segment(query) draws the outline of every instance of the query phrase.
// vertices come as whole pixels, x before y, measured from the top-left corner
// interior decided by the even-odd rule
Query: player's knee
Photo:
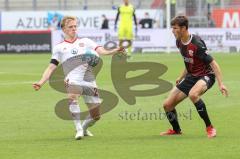
[[[195,92],[190,92],[189,95],[190,100],[194,102],[198,100],[199,97],[198,94],[194,93]]]
[[[93,116],[93,119],[96,121],[100,120],[101,117],[100,114],[99,115]]]
[[[78,99],[77,95],[73,94],[69,94],[68,97],[69,101],[73,101]]]
[[[96,122],[97,121],[101,119],[100,115],[93,118]]]
[[[74,105],[78,104],[78,100],[73,99],[69,98],[68,101],[69,106],[70,105]]]
[[[99,107],[94,107],[96,108],[93,108],[90,110],[90,114],[91,116],[95,121],[100,120],[101,116],[100,112]]]
[[[171,111],[173,106],[173,104],[167,100],[165,102],[164,100],[163,107],[165,111]]]

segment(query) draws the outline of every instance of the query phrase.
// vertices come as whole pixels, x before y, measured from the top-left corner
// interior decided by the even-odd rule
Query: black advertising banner
[[[51,52],[51,32],[49,31],[3,31],[1,32],[0,33],[0,53],[42,53]]]

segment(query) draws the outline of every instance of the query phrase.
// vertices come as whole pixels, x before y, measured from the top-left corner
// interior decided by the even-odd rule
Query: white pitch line
[[[6,86],[19,85],[29,84],[33,84],[34,83],[38,81],[27,81],[13,82],[1,82],[0,80],[0,86]],[[62,79],[57,80],[51,81],[52,82],[57,82],[61,81],[62,83]]]
[[[41,73],[37,74],[38,73],[17,73],[13,72],[15,73],[9,72],[0,72],[0,74],[14,75],[18,75],[29,76],[41,76]]]
[[[37,81],[23,81],[21,82],[6,82],[0,83],[0,86],[7,86],[20,85],[28,84],[32,84]]]

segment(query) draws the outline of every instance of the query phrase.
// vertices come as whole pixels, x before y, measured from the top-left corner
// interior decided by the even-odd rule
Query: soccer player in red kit
[[[185,65],[185,69],[177,79],[176,81],[176,85],[170,93],[167,99],[164,101],[163,106],[167,117],[169,121],[173,128],[165,132],[160,133],[160,135],[177,135],[181,134],[181,129],[178,122],[176,108],[177,104],[184,100],[188,96],[192,102],[195,106],[200,116],[203,120],[206,126],[207,137],[211,138],[216,136],[216,130],[213,126],[209,118],[204,101],[201,99],[201,95],[203,95],[206,91],[212,87],[215,82],[215,77],[217,80],[219,89],[224,96],[228,96],[228,92],[226,87],[222,81],[222,74],[219,66],[215,60],[208,53],[207,48],[203,40],[199,37],[193,34],[190,34],[188,30],[188,20],[186,16],[177,16],[171,21],[172,31],[176,39],[176,44],[183,58]]]

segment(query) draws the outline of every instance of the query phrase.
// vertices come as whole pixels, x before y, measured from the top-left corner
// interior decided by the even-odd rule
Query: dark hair
[[[187,17],[185,16],[178,16],[174,18],[171,20],[171,26],[177,25],[181,27],[185,26],[187,30],[188,28],[188,26],[189,22]]]

